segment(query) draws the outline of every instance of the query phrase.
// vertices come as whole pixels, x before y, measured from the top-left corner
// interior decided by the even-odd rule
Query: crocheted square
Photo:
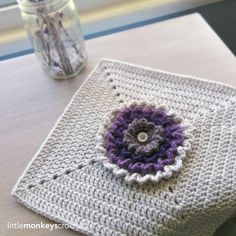
[[[70,103],[37,153],[17,182],[12,192],[19,202],[39,214],[61,223],[66,223],[73,229],[88,235],[105,236],[164,236],[175,235],[210,236],[217,227],[230,217],[236,210],[236,107],[236,90],[232,87],[187,76],[178,75],[111,60],[102,59],[73,97]],[[129,105],[125,105],[119,114],[125,116],[126,123],[113,112],[133,100],[139,105],[145,103],[144,112],[137,109],[128,114]],[[181,164],[182,169],[173,166],[181,152],[185,158]],[[115,169],[107,168],[112,164],[125,170],[127,174],[112,171]],[[130,162],[134,159],[126,161],[126,157],[142,160],[145,165]],[[106,151],[102,157],[98,149],[99,142]],[[126,127],[124,131],[115,131],[120,124]],[[183,120],[192,126],[191,130],[180,121]],[[191,141],[191,147],[183,145],[185,140]],[[111,162],[104,165],[103,159],[108,157]],[[167,114],[162,104],[172,111]],[[175,152],[179,146],[183,149],[180,153]],[[101,126],[108,132],[101,134]],[[118,160],[114,154],[120,153]],[[157,171],[161,177],[155,178]],[[149,104],[158,104],[153,108]],[[113,144],[114,137],[119,138]],[[118,147],[114,152],[114,144]],[[134,179],[132,173],[137,173]],[[142,178],[148,175],[148,180]],[[115,121],[122,122],[114,125]],[[121,147],[127,147],[125,151]],[[164,174],[166,170],[172,170]]]

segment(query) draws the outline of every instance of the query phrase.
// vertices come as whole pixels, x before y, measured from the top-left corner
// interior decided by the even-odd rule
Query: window
[[[16,3],[16,0],[1,0],[0,5],[0,7],[7,6],[11,5]]]
[[[82,25],[83,33],[86,35],[95,36],[104,31],[110,30],[119,27],[159,17],[204,5],[215,2],[223,1],[221,0],[165,0],[98,0],[74,0],[78,8]],[[27,50],[32,47],[23,28],[23,24],[19,8],[15,0],[0,0],[0,58],[2,55],[11,54],[20,51]]]

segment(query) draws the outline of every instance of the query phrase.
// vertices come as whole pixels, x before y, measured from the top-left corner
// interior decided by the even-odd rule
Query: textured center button
[[[138,135],[138,140],[141,142],[145,142],[148,140],[148,136],[147,133],[143,132],[140,132]]]

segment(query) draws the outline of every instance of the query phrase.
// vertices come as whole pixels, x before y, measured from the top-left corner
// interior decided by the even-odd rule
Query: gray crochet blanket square
[[[236,212],[236,89],[223,84],[215,83],[188,76],[179,75],[107,59],[102,59],[73,97],[66,109],[14,187],[12,193],[20,202],[37,213],[58,222],[67,224],[73,229],[87,235],[106,236],[186,236],[210,236],[225,221]],[[180,172],[168,179],[164,179],[157,183],[148,182],[144,184],[132,183],[126,183],[123,178],[115,175],[97,160],[97,132],[105,114],[122,103],[133,100],[151,102],[163,104],[183,117],[194,127],[192,144]]]

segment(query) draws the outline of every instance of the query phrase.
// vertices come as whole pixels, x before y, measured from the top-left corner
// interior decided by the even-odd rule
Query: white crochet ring
[[[171,177],[174,172],[179,172],[183,165],[182,162],[186,156],[187,152],[191,147],[191,143],[193,139],[193,135],[192,133],[193,129],[192,125],[185,120],[174,112],[169,110],[166,106],[153,103],[141,102],[137,101],[133,101],[128,103],[124,103],[114,108],[108,113],[105,115],[104,120],[100,126],[97,135],[98,143],[96,149],[98,152],[98,160],[102,162],[105,167],[113,172],[115,176],[123,177],[127,183],[131,183],[136,182],[140,184],[143,184],[149,181],[157,183],[162,179],[167,179]],[[177,148],[177,153],[174,158],[175,162],[172,164],[165,165],[163,170],[159,170],[153,173],[142,174],[140,173],[132,172],[126,169],[120,167],[115,163],[110,160],[108,153],[105,147],[106,139],[106,133],[111,127],[113,123],[117,116],[123,109],[138,106],[155,109],[163,109],[168,117],[170,117],[182,128],[183,132],[184,141]]]

